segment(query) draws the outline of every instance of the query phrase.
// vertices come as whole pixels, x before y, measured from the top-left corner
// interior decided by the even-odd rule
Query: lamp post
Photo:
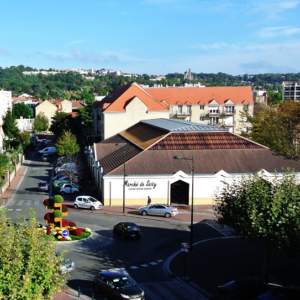
[[[125,145],[126,147],[127,143],[125,143],[124,142],[123,152],[123,164],[124,162],[123,167],[123,213],[125,213],[125,183],[126,169],[125,165],[126,159],[125,154],[126,156],[126,150]],[[118,146],[119,146],[123,145],[123,144],[119,143],[115,144]]]
[[[183,158],[179,156],[175,156],[174,159],[178,159],[191,160],[192,162],[192,193],[191,210],[191,223],[190,240],[190,247],[189,249],[191,253],[193,250],[193,213],[194,195],[194,156],[191,157],[193,158]]]

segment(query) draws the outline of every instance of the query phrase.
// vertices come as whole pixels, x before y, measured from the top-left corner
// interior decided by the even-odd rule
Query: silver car
[[[169,206],[170,205],[164,204],[153,204],[153,205],[142,207],[139,210],[139,214],[146,216],[147,215],[162,216],[166,216],[164,217],[168,218],[172,216],[176,216],[178,213],[177,208]]]

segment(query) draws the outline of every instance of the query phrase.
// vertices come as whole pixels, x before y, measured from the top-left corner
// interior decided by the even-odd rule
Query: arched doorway
[[[188,205],[189,203],[189,184],[181,180],[178,181],[171,184],[171,204],[182,205]]]

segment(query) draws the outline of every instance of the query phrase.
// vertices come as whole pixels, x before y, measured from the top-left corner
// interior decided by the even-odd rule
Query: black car
[[[112,272],[100,272],[93,278],[93,285],[96,292],[102,294],[110,299],[138,299],[143,300],[145,299],[144,295],[144,291],[137,285],[135,281],[128,276],[122,273]]]
[[[253,277],[249,277],[249,278],[234,280],[228,283],[217,288],[217,292],[219,299],[223,299],[230,300],[230,299],[235,300],[239,299],[248,300],[252,299],[264,293],[265,292],[270,290],[270,287],[259,278]]]
[[[121,236],[122,239],[129,238],[133,237],[134,238],[140,239],[141,235],[141,233],[140,229],[135,223],[131,222],[120,222],[114,226],[113,230],[113,234]]]

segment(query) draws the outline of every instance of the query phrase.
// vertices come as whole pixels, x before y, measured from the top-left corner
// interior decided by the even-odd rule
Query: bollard
[[[78,288],[78,296],[79,298],[81,294],[80,291],[80,285]]]

